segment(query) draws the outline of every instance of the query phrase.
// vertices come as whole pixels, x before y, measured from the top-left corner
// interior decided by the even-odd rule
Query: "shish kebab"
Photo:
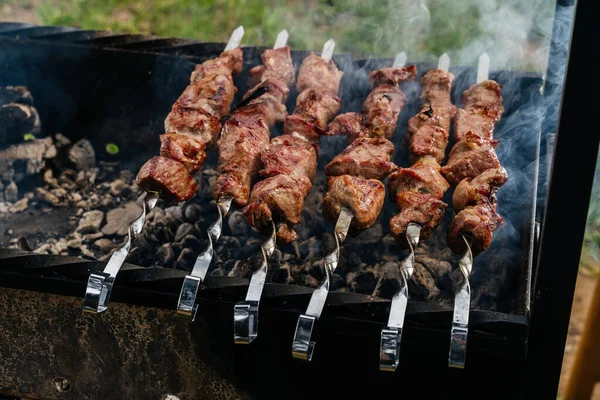
[[[272,139],[268,147],[261,153],[262,168],[259,175],[265,179],[255,184],[250,195],[249,204],[242,210],[249,224],[261,231],[271,231],[270,236],[261,246],[263,260],[260,268],[253,273],[245,300],[237,303],[234,309],[234,341],[238,344],[250,344],[257,336],[259,303],[266,278],[268,261],[274,250],[276,242],[291,243],[297,238],[293,226],[299,223],[304,201],[312,186],[312,181],[316,173],[319,137],[324,133],[328,123],[340,110],[341,100],[337,95],[343,72],[339,70],[331,59],[335,45],[332,39],[325,43],[321,56],[311,54],[304,59],[298,73],[296,88],[299,93],[294,113],[287,116],[284,122],[284,134]]]
[[[455,121],[455,134],[457,142],[451,150],[447,164],[441,169],[449,183],[456,186],[452,199],[453,207],[457,213],[452,222],[447,233],[447,243],[452,251],[463,255],[459,261],[459,268],[464,278],[455,296],[452,328],[448,362],[450,367],[465,368],[470,302],[470,290],[469,279],[473,263],[473,257],[488,248],[493,238],[493,230],[504,222],[496,212],[497,203],[496,192],[508,179],[507,171],[501,166],[495,151],[498,141],[493,139],[494,124],[499,121],[504,110],[500,84],[488,79],[489,69],[489,56],[484,52],[479,59],[477,83],[462,93],[463,108],[458,110]]]
[[[213,246],[220,237],[222,229],[222,222],[233,202],[239,207],[247,205],[251,187],[257,176],[260,165],[260,153],[269,144],[270,130],[276,122],[282,122],[287,115],[285,103],[294,80],[294,66],[291,58],[290,47],[286,45],[289,34],[284,30],[278,34],[274,48],[265,50],[261,56],[263,64],[249,70],[249,89],[239,106],[232,112],[229,118],[223,125],[220,138],[217,143],[219,154],[218,176],[212,188],[213,196],[218,208],[218,218],[208,229],[208,247],[198,256],[192,271],[184,279],[177,307],[177,315],[193,321],[197,310],[195,303],[200,284],[204,281],[214,253]]]
[[[397,205],[400,212],[389,220],[391,231],[401,249],[410,249],[410,254],[399,264],[400,289],[393,297],[387,326],[382,329],[380,344],[380,370],[393,372],[398,367],[401,339],[408,297],[408,283],[414,270],[415,249],[419,242],[427,239],[442,220],[448,205],[440,200],[450,186],[440,172],[440,165],[444,159],[452,120],[456,112],[456,108],[451,101],[451,87],[454,77],[452,73],[448,72],[450,60],[445,53],[439,59],[438,68],[427,72],[421,79],[421,111],[409,120],[406,140],[408,144],[410,167],[399,169],[390,175],[388,182],[390,197]]]
[[[129,252],[133,240],[142,230],[147,215],[155,206],[159,198],[169,201],[184,201],[192,197],[199,188],[191,174],[201,167],[206,157],[205,150],[213,144],[217,137],[221,128],[221,118],[228,114],[236,92],[232,76],[241,71],[243,54],[239,46],[245,29],[241,26],[234,30],[224,50],[218,58],[208,60],[197,66],[191,74],[190,83],[175,103],[165,121],[165,134],[160,135],[160,156],[154,157],[141,167],[136,180],[139,187],[146,192],[141,215],[129,225],[127,241],[125,245],[115,251],[102,272],[92,273],[89,278],[85,296],[83,310],[88,312],[99,313],[107,309],[114,281]]]
[[[373,88],[363,104],[362,113],[347,113],[339,116],[329,125],[328,134],[344,134],[348,136],[349,146],[326,166],[325,173],[329,176],[328,189],[323,201],[323,211],[326,219],[335,224],[334,234],[337,248],[324,259],[325,277],[323,283],[312,294],[306,313],[299,316],[292,346],[292,354],[294,358],[311,361],[314,349],[315,342],[311,340],[313,328],[323,309],[329,292],[330,276],[336,269],[340,253],[340,243],[344,241],[349,230],[353,237],[371,226],[376,220],[383,206],[385,194],[385,187],[381,181],[397,167],[391,161],[395,146],[389,141],[395,131],[398,117],[407,98],[398,86],[403,82],[416,79],[416,69],[414,65],[405,68],[406,57],[405,53],[399,53],[390,68],[385,68],[370,72],[369,79]]]

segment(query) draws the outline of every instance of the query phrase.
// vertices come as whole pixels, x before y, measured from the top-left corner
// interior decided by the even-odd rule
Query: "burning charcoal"
[[[184,215],[185,221],[190,222],[188,223],[193,223],[197,222],[199,217],[202,213],[202,209],[199,205],[195,204],[190,204],[185,207]]]
[[[52,205],[57,206],[59,205],[61,201],[60,200],[56,195],[47,190],[40,187],[36,188],[36,194],[38,199]]]
[[[5,104],[0,107],[0,143],[9,144],[23,142],[25,134],[30,134],[37,135],[41,130],[41,125],[38,113],[36,109],[30,105],[14,103]]]
[[[68,241],[67,244],[68,247],[74,249],[78,249],[82,244],[82,239],[80,238],[75,238]]]
[[[165,216],[171,217],[175,219],[180,222],[184,222],[184,216],[183,211],[181,206],[172,206],[165,209]]]
[[[177,260],[175,264],[175,268],[187,271],[189,271],[192,269],[198,254],[192,250],[185,248],[181,253]]]
[[[28,198],[23,198],[12,205],[9,210],[10,213],[18,213],[23,211],[27,209],[28,205]]]
[[[77,142],[70,148],[68,152],[69,160],[74,163],[77,170],[86,170],[94,167],[96,162],[95,157],[95,152],[90,142],[86,139],[82,139]]]
[[[116,234],[123,236],[127,234],[129,223],[134,220],[140,215],[142,210],[141,207],[134,202],[128,202],[125,206],[114,209],[108,212],[106,216],[106,225],[102,228],[102,232],[106,235],[112,235]]]
[[[353,242],[362,245],[369,244],[373,244],[381,241],[383,234],[382,223],[376,223],[371,227],[363,231],[355,238],[354,238]]]
[[[119,172],[119,176],[120,180],[121,180],[127,184],[131,184],[135,178],[135,174],[132,171],[128,170],[123,170]]]
[[[71,140],[66,137],[60,133],[58,133],[53,136],[54,141],[54,145],[59,149],[61,149],[71,144]]]
[[[300,243],[299,246],[300,252],[304,259],[311,259],[319,255],[320,241],[316,237],[312,237]]]
[[[110,183],[110,193],[114,196],[127,196],[130,192],[131,194],[131,187],[122,180],[118,179]]]
[[[355,275],[353,281],[351,285],[354,291],[360,293],[367,294],[371,294],[375,288],[375,278],[373,272],[369,272],[359,273]]]
[[[276,248],[273,253],[270,259],[269,260],[269,266],[272,268],[279,268],[281,264],[283,256],[281,251],[280,250]]]
[[[107,253],[114,249],[117,245],[110,240],[105,238],[103,238],[96,240],[93,244],[94,248],[95,248],[103,252],[103,253]]]
[[[273,282],[278,283],[290,283],[292,280],[290,268],[290,266],[286,264],[280,267],[273,275]]]
[[[338,274],[333,274],[330,281],[330,290],[334,291],[340,289],[345,286],[345,282],[343,278]]]
[[[184,250],[187,249],[191,249],[196,252],[198,252],[202,251],[205,246],[198,239],[192,235],[187,235],[182,239],[180,243]]]
[[[156,254],[156,261],[158,265],[165,267],[169,267],[171,263],[175,260],[175,254],[172,247],[171,243],[164,243],[158,250]]]
[[[22,250],[27,251],[32,251],[31,247],[30,246],[25,237],[22,236],[17,239],[17,247]]]
[[[175,240],[176,242],[180,242],[183,238],[191,232],[193,227],[190,223],[182,223],[178,228],[175,234]]]
[[[439,296],[440,292],[436,286],[433,278],[428,271],[424,268],[422,264],[415,262],[414,267],[414,271],[410,281],[408,283],[410,295],[419,299],[423,299],[429,301],[433,300],[435,297]]]
[[[227,221],[229,227],[233,236],[239,237],[243,238],[248,236],[251,229],[248,223],[240,210],[235,210],[237,211],[232,212]]]
[[[6,187],[4,191],[4,195],[5,201],[12,202],[16,202],[18,199],[18,188],[14,181],[11,181]]]
[[[9,147],[0,151],[0,175],[5,182],[13,180],[18,183],[26,177],[30,175],[39,173],[45,165],[44,155],[52,144],[52,138],[47,138],[34,140]]]
[[[12,103],[17,103],[29,105],[33,105],[33,98],[31,93],[26,86],[7,86],[5,87],[0,87],[0,105]]]
[[[104,212],[97,210],[93,210],[91,211],[85,212],[79,222],[76,232],[82,233],[82,234],[95,232],[99,229],[104,218]]]

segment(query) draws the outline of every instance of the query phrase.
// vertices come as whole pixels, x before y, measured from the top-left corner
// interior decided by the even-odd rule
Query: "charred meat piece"
[[[409,246],[406,237],[406,229],[410,223],[415,223],[421,227],[420,242],[430,237],[433,231],[441,221],[448,205],[433,196],[412,191],[402,191],[396,195],[395,201],[400,211],[399,213],[390,219],[390,229],[398,245],[402,249],[407,249]]]
[[[382,180],[398,167],[390,160],[394,152],[394,147],[392,143],[386,139],[378,137],[372,138],[364,137],[355,140],[340,154],[333,159],[325,168],[325,174],[331,176],[350,175],[367,179],[375,179]]]
[[[373,88],[374,87],[385,85],[399,86],[398,85],[409,80],[414,80],[417,75],[416,65],[411,65],[411,66],[400,68],[384,68],[373,71],[369,74],[369,81]]]
[[[501,116],[504,111],[503,104],[503,100],[501,94],[501,90],[502,86],[493,80],[487,80],[480,83],[474,84],[462,94],[462,101],[464,109],[467,111],[478,109],[485,109],[486,114],[495,118],[495,122],[499,121]]]
[[[390,200],[396,201],[397,194],[406,191],[411,191],[423,194],[428,194],[439,200],[441,199],[450,186],[446,180],[440,173],[440,166],[432,157],[424,157],[415,163],[409,168],[400,168],[388,176],[388,185],[390,193]]]
[[[260,172],[261,177],[268,177],[283,174],[293,178],[299,178],[305,175],[311,182],[316,173],[317,159],[317,155],[314,148],[307,142],[299,138],[289,135],[283,135],[273,139],[271,143],[261,156],[263,168]]]
[[[430,104],[423,106],[420,112],[409,120],[408,125],[407,136],[406,136],[409,141],[412,134],[425,126],[433,126],[443,128],[446,132],[450,132],[451,121],[456,112],[456,107],[450,104],[451,107],[434,107]]]
[[[165,132],[171,132],[190,136],[199,141],[204,143],[209,148],[217,138],[221,126],[220,119],[203,111],[188,109],[184,109],[178,108],[171,111],[165,121]]]
[[[332,60],[327,61],[319,56],[313,54],[306,57],[303,61],[299,70],[296,88],[299,94],[308,89],[317,88],[327,93],[331,96],[336,97],[339,91],[339,87],[343,72],[338,69]]]
[[[381,85],[372,90],[363,104],[363,111],[368,122],[370,133],[390,139],[395,131],[398,117],[407,98],[397,86],[385,85]]]
[[[151,159],[143,165],[138,174],[136,181],[137,185],[144,191],[156,191],[161,192],[161,197],[166,201],[184,201],[189,199],[194,195],[198,188],[198,186],[194,179],[180,162],[164,157],[157,156]]]
[[[211,59],[204,62],[196,66],[190,77],[190,81],[194,82],[201,79],[206,76],[224,74],[234,75],[238,74],[242,71],[243,63],[243,51],[239,48],[234,48],[236,49],[222,52],[219,58]]]
[[[481,204],[479,205],[465,208],[456,215],[452,222],[447,234],[447,242],[451,250],[456,253],[461,254],[466,250],[466,245],[463,239],[463,235],[470,243],[471,249],[474,256],[488,248],[493,238],[493,232],[495,228],[503,223],[502,218],[487,204]]]
[[[293,85],[295,79],[294,72],[294,67],[291,56],[289,46],[285,46],[277,49],[267,49],[261,54],[262,64],[253,68],[249,72],[249,86],[255,86],[260,82],[268,79],[272,79],[281,82],[289,87]]]
[[[451,86],[455,76],[451,73],[439,69],[435,69],[427,72],[421,79],[421,104],[431,104],[435,107],[447,108],[452,105],[450,100]]]
[[[209,75],[188,85],[187,87],[173,106],[173,109],[188,109],[202,111],[208,114],[218,116],[226,115],[229,111],[237,90],[234,85],[231,74],[220,74],[218,75]]]
[[[280,81],[270,78],[259,83],[253,87],[243,96],[242,101],[245,101],[257,91],[262,90],[266,94],[261,94],[258,98],[251,101],[250,102],[258,101],[260,99],[264,96],[268,95],[272,97],[277,101],[283,104],[287,101],[290,89]]]
[[[454,137],[457,142],[463,139],[469,132],[485,139],[493,139],[493,133],[495,120],[495,116],[487,113],[485,109],[471,109],[467,111],[463,109],[459,109],[456,114],[454,125]]]
[[[368,135],[368,129],[365,125],[364,120],[364,114],[353,112],[338,115],[329,125],[327,129],[327,135],[343,135],[347,136],[348,143],[352,143],[355,139]]]
[[[213,198],[217,199],[223,196],[232,196],[238,206],[246,206],[252,185],[260,167],[260,155],[264,148],[268,145],[270,137],[270,127],[277,119],[281,120],[285,113],[283,105],[277,102],[251,104],[233,112],[231,117],[224,125],[221,137],[218,142],[219,156],[219,175],[213,186]],[[270,106],[278,106],[280,110],[273,110]]]
[[[201,141],[195,139],[191,136],[173,133],[168,133],[160,136],[161,145],[160,150],[160,156],[169,158],[179,162],[185,167],[189,174],[192,174],[200,169],[205,160],[206,156],[205,150],[206,148],[205,144]]]
[[[328,183],[328,191],[323,199],[323,211],[325,218],[333,224],[335,224],[340,213],[342,205],[351,210],[353,214],[353,219],[350,228],[351,235],[354,236],[373,225],[377,218],[383,206],[385,195],[385,186],[380,181],[373,179],[365,179],[358,177],[347,175],[343,175],[329,178]]]
[[[426,156],[434,157],[437,162],[441,164],[445,157],[445,151],[448,141],[448,132],[445,130],[437,126],[426,126],[422,127],[412,134],[409,147],[409,161],[413,163]]]
[[[329,95],[328,93],[318,89],[307,89],[298,96],[296,103],[296,107],[294,111],[294,115],[299,115],[307,117],[311,119],[312,123],[316,125],[320,130],[325,130],[329,121],[338,113],[341,107],[341,100],[339,97]]]
[[[243,209],[243,214],[251,225],[261,231],[270,229],[273,221],[277,227],[277,239],[283,243],[290,243],[297,238],[292,226],[299,223],[304,199],[312,187],[310,180],[304,176],[297,179],[292,178],[286,175],[277,175],[264,179],[256,184],[251,193],[249,205]],[[282,226],[278,226],[281,222]]]
[[[474,206],[482,204],[487,204],[495,211],[497,202],[496,195],[497,190],[507,181],[508,177],[506,170],[502,167],[495,168],[487,170],[473,179],[467,178],[463,179],[457,186],[454,192],[452,201],[454,210],[458,212],[469,206]]]
[[[469,132],[465,137],[452,148],[447,165],[441,168],[441,172],[452,185],[458,185],[463,179],[468,178],[472,179],[489,169],[501,167],[494,149],[498,141],[487,140]]]

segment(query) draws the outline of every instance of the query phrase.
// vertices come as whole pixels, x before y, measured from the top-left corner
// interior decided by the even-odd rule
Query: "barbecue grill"
[[[68,256],[39,254],[20,249],[0,248],[0,389],[1,395],[40,398],[160,398],[169,394],[183,398],[264,398],[275,393],[284,398],[303,398],[316,395],[354,398],[364,395],[416,394],[430,398],[515,398],[530,390],[550,396],[556,391],[585,218],[599,138],[578,134],[578,142],[556,135],[557,146],[552,157],[554,117],[534,112],[546,106],[549,98],[563,90],[553,69],[546,76],[514,71],[491,71],[490,78],[502,83],[506,111],[497,128],[500,140],[515,135],[501,162],[518,170],[519,199],[499,193],[499,212],[509,218],[512,231],[495,239],[489,251],[479,256],[473,269],[485,271],[471,282],[479,295],[470,313],[467,368],[455,371],[446,366],[453,307],[441,302],[409,301],[399,366],[394,374],[379,372],[379,338],[389,313],[390,300],[357,292],[334,291],[329,294],[327,305],[317,327],[318,349],[311,364],[292,359],[290,349],[298,315],[305,311],[313,288],[273,282],[266,283],[260,308],[261,335],[249,346],[235,347],[232,338],[234,305],[246,295],[248,278],[209,275],[197,297],[198,310],[195,323],[173,319],[186,270],[125,264],[115,282],[109,312],[95,315],[83,314],[80,308],[90,273],[102,271],[106,263]],[[97,157],[135,171],[155,152],[157,134],[161,131],[164,117],[187,83],[194,65],[218,56],[225,44],[9,23],[0,23],[0,86],[26,85],[33,94],[44,132],[60,132],[71,140],[88,139],[97,150],[118,142],[119,154]],[[582,40],[591,26],[586,3],[577,6],[577,28],[574,32],[558,133],[585,127],[576,114],[592,96],[581,81],[585,66]],[[338,54],[333,59],[345,73],[341,86],[342,112],[358,110],[368,91],[367,72],[391,64],[392,60]],[[259,63],[263,47],[245,47],[243,72],[234,80],[240,96],[246,91],[246,71]],[[450,67],[455,76],[453,102],[476,79],[474,67]],[[576,159],[583,182],[578,199],[567,194],[564,173]],[[419,108],[416,89],[397,123],[401,130]],[[42,217],[17,229],[32,234],[55,223]],[[497,292],[491,294],[484,284],[504,267]],[[296,67],[309,52],[291,51]],[[435,66],[427,63],[415,63],[420,75]],[[546,194],[546,170],[551,165],[553,171]],[[332,155],[345,146],[331,140]],[[213,149],[205,165],[216,165],[216,156]],[[406,155],[398,154],[399,165],[408,165]],[[570,10],[571,5],[559,3],[558,11]],[[555,32],[565,27],[557,19]],[[217,210],[205,216],[207,225]],[[556,45],[551,56],[560,57]],[[326,163],[319,159],[320,172]],[[510,247],[510,257],[502,255]]]

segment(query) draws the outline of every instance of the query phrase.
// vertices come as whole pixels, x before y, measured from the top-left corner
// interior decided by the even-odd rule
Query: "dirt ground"
[[[590,269],[580,268],[574,298],[568,335],[563,363],[559,388],[559,397],[563,395],[566,388],[568,378],[571,372],[576,352],[584,326],[587,313],[589,307],[596,278],[595,274]],[[600,400],[600,385],[597,384],[591,400]]]

